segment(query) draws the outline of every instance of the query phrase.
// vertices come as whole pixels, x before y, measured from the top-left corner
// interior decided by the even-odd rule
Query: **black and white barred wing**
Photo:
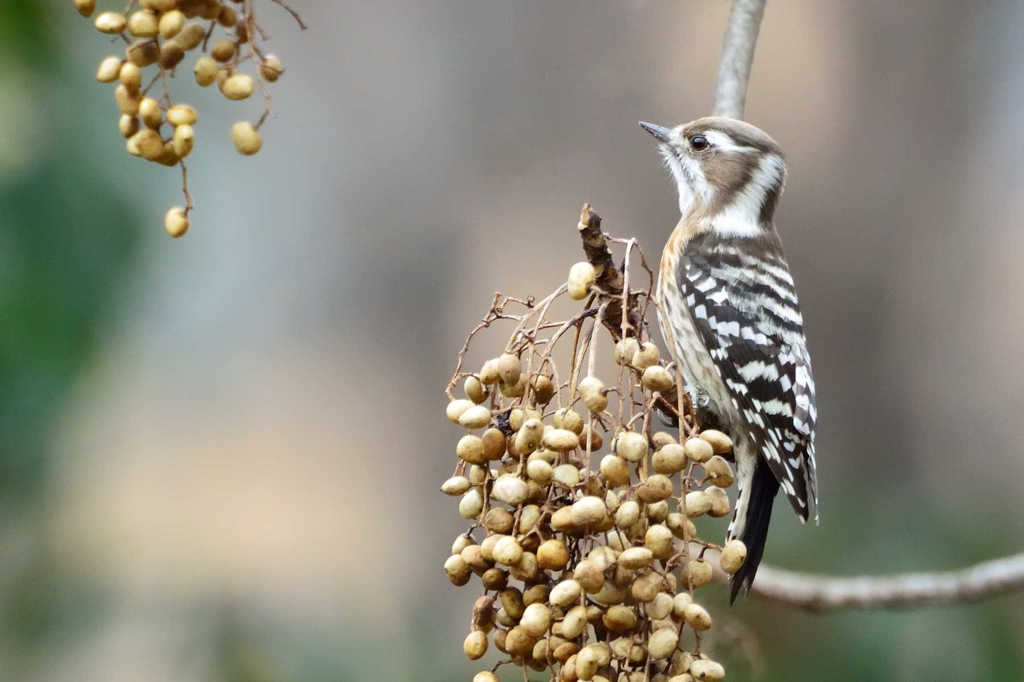
[[[751,258],[731,248],[720,251],[690,253],[679,279],[694,324],[744,423],[732,428],[743,428],[776,478],[797,514],[805,521],[814,513],[816,519],[817,489],[814,456],[815,399],[813,378],[797,299],[792,280],[782,258]]]

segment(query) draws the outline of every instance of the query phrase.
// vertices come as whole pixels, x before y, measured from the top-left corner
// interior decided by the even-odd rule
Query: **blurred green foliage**
[[[47,547],[43,493],[50,462],[53,427],[78,374],[95,349],[98,329],[110,310],[111,296],[123,285],[139,254],[135,208],[117,195],[89,144],[82,144],[82,131],[89,126],[89,116],[49,96],[42,84],[62,82],[69,55],[59,47],[66,42],[53,31],[52,8],[46,2],[17,2],[0,4],[0,81],[20,86],[0,103],[0,118],[7,128],[0,138],[0,386],[0,509],[4,510],[5,529],[29,540],[18,548],[8,547],[5,563],[14,567],[0,578],[0,634],[19,659],[32,657],[38,647],[58,646],[63,637],[82,625],[99,606],[99,592],[71,581]],[[10,659],[3,664],[6,679],[23,661]]]
[[[26,104],[35,111],[35,120],[21,123],[42,129],[10,131],[0,144],[16,145],[22,135],[43,141],[35,146],[36,153],[0,175],[0,280],[0,319],[4,328],[0,340],[0,466],[0,496],[3,506],[32,502],[45,475],[51,426],[76,375],[94,349],[98,326],[109,309],[109,301],[138,256],[136,208],[123,201],[106,178],[102,163],[78,134],[88,116],[71,106],[49,101],[41,88],[19,94],[34,99]],[[61,61],[60,36],[55,35],[47,3],[16,2],[0,5],[0,68],[8,81],[27,83],[60,83],[68,65]]]

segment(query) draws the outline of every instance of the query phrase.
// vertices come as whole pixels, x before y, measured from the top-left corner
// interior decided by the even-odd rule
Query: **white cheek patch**
[[[761,210],[768,192],[781,185],[784,165],[781,158],[773,153],[763,157],[748,183],[732,202],[716,215],[711,217],[711,222],[716,233],[723,236],[738,237],[753,237],[761,232],[760,220]]]

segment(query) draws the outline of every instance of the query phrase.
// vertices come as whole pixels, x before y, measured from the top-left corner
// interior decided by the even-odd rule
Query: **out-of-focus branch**
[[[911,573],[887,576],[829,577],[800,573],[763,565],[759,569],[751,591],[759,597],[816,612],[855,608],[905,608],[978,601],[1007,592],[1024,590],[1024,552],[1016,555],[980,563],[960,570],[928,573]]]
[[[833,577],[797,572],[762,564],[752,585],[751,594],[762,599],[819,613],[848,609],[898,609],[975,602],[1009,592],[1024,591],[1024,552],[1011,556],[979,563],[960,570],[875,576]],[[703,556],[713,564],[716,582],[726,582],[729,578],[719,567],[717,550],[706,550]],[[700,551],[695,545],[693,551]]]
[[[713,107],[713,114],[739,119],[743,118],[751,66],[758,34],[764,11],[766,0],[733,0],[727,28],[724,36]]]

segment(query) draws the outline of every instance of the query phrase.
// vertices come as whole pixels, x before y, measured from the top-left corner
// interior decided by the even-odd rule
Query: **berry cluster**
[[[258,122],[239,121],[232,126],[231,137],[238,152],[247,156],[257,153],[262,145],[260,129],[272,110],[266,83],[276,81],[285,71],[279,58],[263,51],[260,41],[266,38],[257,20],[251,0],[130,0],[127,11],[96,11],[96,0],[73,0],[80,15],[92,18],[97,31],[122,38],[125,45],[124,54],[107,56],[100,62],[95,78],[102,83],[117,83],[113,94],[120,114],[118,126],[129,154],[166,166],[181,166],[186,206],[170,208],[165,217],[165,229],[174,238],[186,234],[193,203],[188,188],[185,160],[194,147],[198,114],[192,106],[172,100],[169,84],[181,62],[194,50],[200,54],[194,65],[195,81],[204,88],[216,82],[225,99],[246,100],[259,87],[266,106]],[[287,9],[305,29],[300,17],[281,0],[273,0]],[[252,76],[241,69],[248,63],[254,67]],[[161,90],[151,95],[158,82]]]
[[[720,548],[699,538],[692,518],[704,515],[723,517],[732,511],[726,490],[733,482],[730,439],[718,430],[698,432],[673,362],[663,362],[658,346],[644,337],[644,324],[630,325],[631,312],[653,304],[651,289],[631,291],[615,296],[599,288],[599,269],[585,261],[572,266],[567,282],[541,301],[496,295],[488,313],[467,339],[448,389],[447,418],[465,431],[456,444],[457,465],[440,491],[458,498],[458,511],[472,526],[456,538],[443,568],[452,583],[462,587],[477,578],[484,593],[476,600],[463,653],[472,660],[483,657],[491,644],[510,657],[474,676],[474,682],[495,682],[502,664],[547,672],[552,682],[686,682],[724,679],[724,667],[701,650],[702,637],[712,625],[711,615],[694,597],[694,590],[710,583],[718,569],[731,574],[741,567],[747,551],[739,540]],[[462,368],[475,335],[502,322],[515,326],[503,352],[473,373]],[[568,319],[553,319],[552,309],[568,293],[570,298],[587,302]],[[596,359],[604,352],[613,359],[614,382],[598,378]],[[612,243],[626,246],[626,273],[631,255],[641,253],[633,241],[606,237]],[[613,298],[626,314],[614,322],[606,317]],[[666,418],[678,422],[674,434],[655,427]],[[461,381],[463,398],[454,391]]]

